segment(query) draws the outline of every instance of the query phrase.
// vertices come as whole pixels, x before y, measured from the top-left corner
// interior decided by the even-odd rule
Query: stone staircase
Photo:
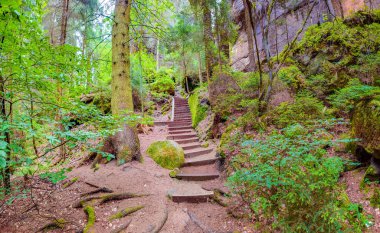
[[[213,180],[219,178],[219,173],[216,162],[219,160],[214,149],[212,148],[203,148],[200,143],[197,135],[192,126],[191,113],[186,99],[175,97],[174,100],[174,120],[168,123],[168,130],[169,134],[166,139],[176,141],[184,149],[185,155],[185,162],[176,176],[177,179],[181,180],[181,184],[177,187],[169,191],[169,195],[174,202],[204,202],[213,195],[213,192],[205,190],[197,182]]]

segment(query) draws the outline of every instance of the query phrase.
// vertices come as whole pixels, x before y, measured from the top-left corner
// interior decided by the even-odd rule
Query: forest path
[[[146,150],[152,142],[165,140],[171,135],[169,126],[154,126],[151,132],[144,134],[139,134],[143,159],[142,163],[135,161],[118,167],[115,161],[101,165],[96,172],[88,165],[77,167],[80,161],[78,157],[69,160],[67,166],[75,168],[68,174],[68,180],[78,178],[77,182],[66,188],[61,185],[56,188],[51,189],[51,185],[40,179],[33,185],[39,188],[33,191],[34,202],[38,203],[38,209],[30,209],[31,199],[18,199],[4,212],[0,216],[5,218],[0,221],[0,232],[34,232],[48,222],[47,215],[65,219],[69,222],[63,230],[54,230],[50,232],[76,232],[84,227],[87,222],[87,217],[82,208],[73,208],[72,205],[82,198],[81,194],[95,190],[90,184],[110,189],[117,193],[126,192],[140,194],[150,194],[147,196],[109,202],[95,206],[96,223],[93,227],[94,232],[111,232],[131,220],[130,224],[125,232],[135,233],[154,232],[163,220],[167,219],[160,232],[171,233],[192,233],[213,232],[224,233],[236,231],[249,233],[254,231],[246,227],[249,223],[244,220],[238,220],[228,215],[227,209],[214,202],[191,203],[185,202],[177,203],[168,198],[168,190],[198,190],[202,187],[208,186],[209,191],[216,187],[220,187],[226,181],[222,176],[209,181],[200,181],[192,182],[174,179],[169,176],[170,171],[159,166],[147,155]],[[123,218],[110,221],[110,216],[125,208],[143,205],[144,208]],[[195,144],[188,144],[186,148],[191,148]],[[215,148],[212,144],[209,148]],[[81,153],[82,157],[87,153]]]
[[[173,121],[168,123],[168,134],[167,139],[176,141],[184,149],[185,155],[185,162],[176,176],[176,178],[182,180],[182,185],[178,185],[169,190],[169,195],[174,202],[191,202],[195,203],[202,202],[207,202],[214,194],[214,189],[220,190],[224,190],[223,181],[219,179],[220,175],[218,170],[219,164],[219,159],[216,155],[215,146],[202,147],[197,134],[192,127],[192,120],[188,102],[187,100],[179,97],[174,97]]]

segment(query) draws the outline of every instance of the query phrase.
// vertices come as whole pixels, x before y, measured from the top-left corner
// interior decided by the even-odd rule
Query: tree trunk
[[[197,53],[198,63],[198,73],[200,85],[204,84],[203,83],[202,68],[202,64],[201,53],[199,52]]]
[[[160,43],[159,39],[157,39],[156,52],[156,71],[158,72],[160,68],[160,56],[159,51],[160,53],[159,48]]]
[[[61,28],[60,39],[60,43],[61,45],[65,44],[66,40],[67,32],[67,28],[68,14],[69,4],[69,0],[63,0],[62,5],[63,8],[62,9]]]
[[[10,176],[11,178],[10,161],[10,149],[9,147],[10,143],[10,134],[8,130],[7,130],[0,135],[5,137],[4,141],[7,143],[6,150],[5,162],[6,161],[5,167],[3,171],[3,183],[5,190],[6,194],[10,193],[11,187]],[[0,116],[4,122],[7,122],[6,102],[5,99],[5,81],[3,77],[4,76],[0,76]]]
[[[212,66],[212,56],[213,58],[212,49],[212,38],[211,13],[207,0],[202,0],[203,21],[203,37],[205,49],[205,59],[206,75],[208,83],[210,83],[211,74]]]
[[[253,19],[252,10],[255,12],[255,17],[256,15],[256,6],[252,9],[252,6],[250,1],[246,0],[243,2],[247,4],[248,13],[249,17],[249,22],[252,28],[256,54],[256,60],[258,65],[259,73],[259,96],[261,96],[263,87],[263,71],[261,65],[260,53],[258,45],[257,37],[256,32],[256,28]]]
[[[247,36],[248,43],[248,47],[249,51],[248,52],[249,64],[248,66],[253,68],[254,70],[255,64],[254,49],[253,26],[251,22],[252,21],[250,12],[251,10],[247,1],[249,0],[243,0],[245,17],[246,25],[245,29]]]
[[[131,0],[117,0],[115,8],[115,21],[112,28],[112,86],[111,105],[112,115],[122,115],[128,112],[133,112],[133,107],[132,90],[130,72],[130,39],[129,28],[130,24]],[[125,125],[123,131],[119,132],[111,138],[112,145],[119,164],[131,161],[133,159],[140,159],[141,155],[139,141],[136,130],[130,126]]]

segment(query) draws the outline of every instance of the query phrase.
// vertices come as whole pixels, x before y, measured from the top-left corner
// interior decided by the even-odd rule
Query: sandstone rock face
[[[315,24],[337,17],[345,17],[356,11],[366,8],[373,9],[380,8],[380,0],[328,0],[324,1],[310,0],[290,0],[283,4],[277,4],[270,18],[275,19],[275,23],[272,23],[269,29],[271,54],[274,55],[283,50],[283,48],[291,42],[301,28],[303,23],[312,4],[317,3],[305,25],[305,29],[309,26]],[[236,44],[232,47],[231,62],[233,69],[241,71],[250,71],[254,69],[250,64],[250,60],[248,54],[248,45],[246,27],[247,22],[245,20],[243,0],[232,0],[232,16],[239,27],[239,35]],[[268,23],[261,17],[257,17],[254,21],[258,45],[261,59],[265,58],[264,57],[262,42],[262,27],[267,27]],[[257,11],[261,11],[265,2],[264,0],[258,0]],[[302,34],[298,37],[302,38]]]

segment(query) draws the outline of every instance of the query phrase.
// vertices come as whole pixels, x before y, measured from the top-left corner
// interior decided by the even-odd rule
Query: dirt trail
[[[0,229],[0,232],[34,232],[49,221],[43,215],[53,215],[58,218],[64,218],[69,221],[64,230],[54,230],[50,232],[77,232],[86,224],[86,216],[82,208],[72,208],[71,204],[80,199],[81,194],[95,189],[84,182],[88,182],[111,189],[115,192],[129,192],[141,194],[150,194],[150,196],[134,198],[126,200],[106,203],[95,207],[96,215],[95,232],[110,232],[131,219],[133,219],[126,232],[136,233],[141,232],[150,232],[158,226],[167,213],[168,217],[164,226],[160,232],[176,233],[185,232],[193,233],[204,232],[195,222],[200,223],[212,232],[232,232],[236,230],[248,232],[243,225],[247,224],[228,216],[227,209],[213,202],[196,204],[188,203],[174,203],[167,196],[167,190],[181,182],[169,177],[169,171],[158,166],[146,153],[146,149],[152,142],[166,139],[167,127],[163,126],[155,126],[149,134],[140,134],[141,149],[144,159],[143,163],[135,162],[129,163],[118,167],[114,162],[104,165],[100,165],[100,169],[95,172],[90,169],[89,165],[76,168],[68,174],[69,178],[78,177],[79,181],[65,189],[54,190],[46,196],[41,196],[38,205],[39,215],[36,207],[22,214],[27,207],[26,200],[22,200],[18,203],[16,202],[0,215],[1,218],[8,218],[10,221],[1,221],[3,225]],[[143,209],[119,220],[108,221],[109,216],[124,208],[129,207],[143,205]],[[196,218],[196,222],[190,219],[190,215]],[[223,178],[219,178],[217,182],[223,182]],[[44,189],[39,192],[44,193]]]

